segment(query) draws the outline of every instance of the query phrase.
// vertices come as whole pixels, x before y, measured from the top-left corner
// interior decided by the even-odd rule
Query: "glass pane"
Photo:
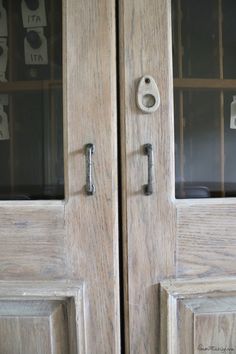
[[[63,118],[62,95],[62,0],[0,0],[0,122],[0,163],[1,167],[0,180],[0,199],[64,199],[63,149]]]
[[[172,0],[172,20],[174,92],[175,128],[175,162],[176,184],[176,198],[192,198],[231,197],[236,196],[236,165],[235,161],[236,141],[236,25],[235,17],[236,13],[236,0]]]

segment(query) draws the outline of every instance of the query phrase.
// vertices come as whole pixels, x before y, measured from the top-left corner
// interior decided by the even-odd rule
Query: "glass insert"
[[[172,28],[173,50],[174,96],[175,128],[175,164],[176,186],[176,198],[199,198],[222,197],[236,197],[236,191],[236,60],[236,0],[172,0]]]
[[[0,0],[0,167],[0,200],[64,199],[63,146],[63,117],[62,94],[62,0]]]

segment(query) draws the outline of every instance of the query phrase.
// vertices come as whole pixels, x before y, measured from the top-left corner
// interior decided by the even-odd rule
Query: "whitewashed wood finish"
[[[38,318],[22,318],[7,317],[3,318],[0,318],[0,352],[6,354],[30,354],[34,353],[41,354],[49,354],[53,353],[51,349],[49,319],[44,317]]]
[[[119,353],[120,342],[119,329],[119,291],[117,202],[116,129],[117,131],[116,104],[116,59],[115,36],[115,1],[103,0],[96,2],[89,0],[63,0],[63,36],[64,142],[66,201],[34,202],[0,202],[0,267],[2,280],[32,280],[79,279],[84,283],[85,305],[85,317],[84,336],[86,344],[79,352],[84,353]],[[95,143],[96,151],[93,157],[94,163],[93,169],[96,192],[95,196],[86,196],[84,189],[86,178],[84,146],[88,143]]]
[[[183,354],[186,353],[191,354],[193,349],[194,343],[194,325],[193,327],[194,319],[194,313],[183,301],[179,300],[177,303],[177,310],[175,316],[175,327],[177,335],[176,337],[174,335],[170,341],[173,340],[171,345],[171,349],[173,353],[176,352],[179,354]],[[161,325],[161,326],[165,324],[165,320]],[[173,338],[175,337],[174,341]]]
[[[85,353],[84,311],[83,284],[76,282],[18,282],[8,282],[0,281],[0,352],[6,354],[68,354]]]
[[[177,276],[206,276],[235,275],[236,263],[236,240],[235,236],[236,228],[236,199],[230,199],[225,201],[218,200],[211,202],[205,201],[189,201],[177,203]]]
[[[121,129],[123,201],[123,233],[125,296],[126,338],[126,353],[158,353],[159,335],[159,325],[158,284],[160,280],[175,273],[174,263],[175,241],[175,210],[172,198],[174,194],[173,137],[172,91],[170,89],[172,80],[170,24],[171,19],[170,0],[152,0],[146,1],[134,0],[120,2],[120,54],[121,106]],[[137,107],[136,100],[136,92],[139,79],[145,75],[151,75],[155,79],[160,92],[160,106],[156,113],[147,115],[142,113]],[[154,184],[154,194],[150,196],[143,195],[142,188],[147,182],[147,159],[143,154],[143,146],[146,142],[153,145],[155,169]]]
[[[13,201],[9,204],[0,202],[0,261],[1,279],[15,279],[20,277],[24,279],[30,278],[34,276],[44,279],[53,279],[61,277],[67,277],[66,244],[64,214],[64,207],[63,203],[52,205],[42,205],[31,203],[27,205],[23,203],[15,205]]]
[[[51,337],[51,341],[50,339],[52,353],[59,354],[64,354],[68,352],[69,354],[74,352],[76,354],[76,350],[72,351],[70,347],[69,338],[70,338],[69,333],[70,328],[68,324],[68,320],[66,310],[67,312],[67,305],[62,303],[55,309],[55,310],[51,315],[49,319],[49,326]],[[74,322],[73,320],[74,324],[76,320],[75,316],[75,312],[74,315]]]
[[[158,285],[160,280],[171,276],[201,278],[200,282],[204,283],[203,277],[234,276],[236,267],[236,202],[235,198],[207,200],[175,200],[174,195],[175,180],[173,163],[174,159],[174,127],[172,102],[173,96],[171,25],[171,0],[158,1],[122,0],[120,4],[120,63],[121,109],[121,128],[123,203],[123,242],[125,293],[126,337],[126,353],[158,353],[159,329]],[[144,75],[154,76],[160,91],[161,105],[157,112],[151,116],[143,114],[137,107],[135,98],[138,81]],[[153,143],[155,168],[154,185],[154,195],[147,197],[143,196],[141,189],[147,180],[147,162],[142,153],[142,146],[147,143]],[[190,342],[187,338],[184,349],[187,353]],[[187,311],[185,318],[193,316]],[[173,351],[175,354],[175,345],[172,339]]]
[[[66,136],[68,157],[67,166],[67,186],[66,221],[66,232],[68,243],[68,256],[69,272],[72,277],[82,279],[85,283],[85,317],[86,349],[88,353],[119,353],[119,295],[118,280],[119,276],[118,261],[118,237],[117,216],[118,212],[117,197],[117,170],[116,161],[117,157],[116,144],[117,139],[116,102],[116,59],[115,36],[115,1],[105,0],[96,2],[89,0],[67,1],[67,20],[65,24],[67,35],[65,53],[67,53],[65,69],[67,89],[67,97],[65,113],[67,120],[67,132]],[[96,193],[93,197],[84,194],[85,176],[85,163],[84,148],[87,143],[95,144],[96,151],[93,157],[94,164],[93,168]]]
[[[195,315],[194,328],[195,335],[194,342],[194,354],[198,354],[203,352],[203,349],[207,348],[207,351],[213,354],[217,351],[214,348],[220,348],[222,352],[225,350],[225,352],[236,353],[236,313],[220,313],[222,312],[214,314],[210,313],[204,314],[200,314]]]
[[[188,281],[184,280],[168,281],[162,283],[161,290],[161,306],[163,310],[161,316],[161,354],[195,354],[203,352],[208,352],[212,353],[215,351],[210,347],[221,348],[226,348],[233,349],[227,352],[236,353],[236,341],[235,337],[236,323],[236,278],[206,278],[202,280],[194,280]],[[204,350],[200,349],[208,348]]]

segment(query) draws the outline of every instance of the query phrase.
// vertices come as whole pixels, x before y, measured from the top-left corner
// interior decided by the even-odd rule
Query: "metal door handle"
[[[145,195],[149,195],[153,194],[153,168],[154,164],[153,159],[153,149],[152,144],[145,144],[144,147],[144,154],[147,155],[148,159],[148,182],[145,186],[144,184],[144,193]]]
[[[93,184],[92,171],[92,163],[93,165],[92,158],[93,153],[94,155],[95,149],[95,145],[90,143],[85,146],[86,164],[86,191],[87,195],[94,195],[95,193],[95,185]]]

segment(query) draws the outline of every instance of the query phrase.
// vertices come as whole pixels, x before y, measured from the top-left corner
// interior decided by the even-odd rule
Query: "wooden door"
[[[5,66],[1,63],[1,73],[0,92],[9,98],[7,104],[1,101],[1,107],[4,111],[3,117],[7,117],[9,134],[4,130],[1,136],[1,160],[2,165],[0,213],[0,354],[32,354],[119,353],[119,287],[117,213],[116,124],[115,2],[104,0],[97,2],[85,0],[41,1],[9,1],[1,2],[2,12],[8,24],[6,33],[1,29],[1,52],[8,57]],[[93,196],[86,192],[86,164],[91,156],[93,164],[87,167],[92,173],[92,182],[97,189]],[[59,193],[46,190],[45,184],[54,182],[64,185]],[[63,113],[61,102],[49,95],[54,89],[63,92]],[[86,144],[94,144],[95,152],[86,158]],[[58,157],[62,151],[62,134],[64,138],[64,164]],[[30,27],[22,23],[22,19],[23,13],[30,23]],[[57,176],[58,162],[62,163],[61,176]],[[60,135],[61,139],[57,145],[50,143]],[[62,50],[59,35],[58,28],[62,28]],[[58,117],[63,117],[63,135],[61,126]],[[33,188],[40,185],[40,194]],[[40,96],[40,105],[34,102]],[[58,74],[62,65],[64,73]],[[46,40],[48,44],[40,51]],[[46,21],[42,20],[41,16],[46,16]],[[56,36],[50,36],[51,30]],[[36,58],[39,62],[30,62]],[[42,15],[45,6],[46,14]]]
[[[126,348],[127,353],[175,353],[198,354],[202,352],[213,353],[217,350],[236,353],[235,336],[235,278],[229,278],[235,274],[236,258],[235,235],[236,205],[234,197],[235,175],[234,153],[235,141],[233,96],[236,89],[235,78],[235,51],[231,48],[235,43],[235,2],[222,0],[202,1],[172,1],[172,10],[170,0],[128,1],[123,0],[120,4],[120,58],[122,143],[123,165],[122,175],[123,185],[123,235],[125,328]],[[140,79],[144,78],[146,84],[150,85],[150,75],[156,81],[160,94],[160,107],[154,112],[147,114],[137,104],[137,95]],[[153,149],[153,194],[145,195],[143,188],[148,179],[148,160],[144,153],[145,144],[151,144]],[[143,97],[149,92],[147,87],[143,91]],[[175,87],[175,108],[172,100]]]

